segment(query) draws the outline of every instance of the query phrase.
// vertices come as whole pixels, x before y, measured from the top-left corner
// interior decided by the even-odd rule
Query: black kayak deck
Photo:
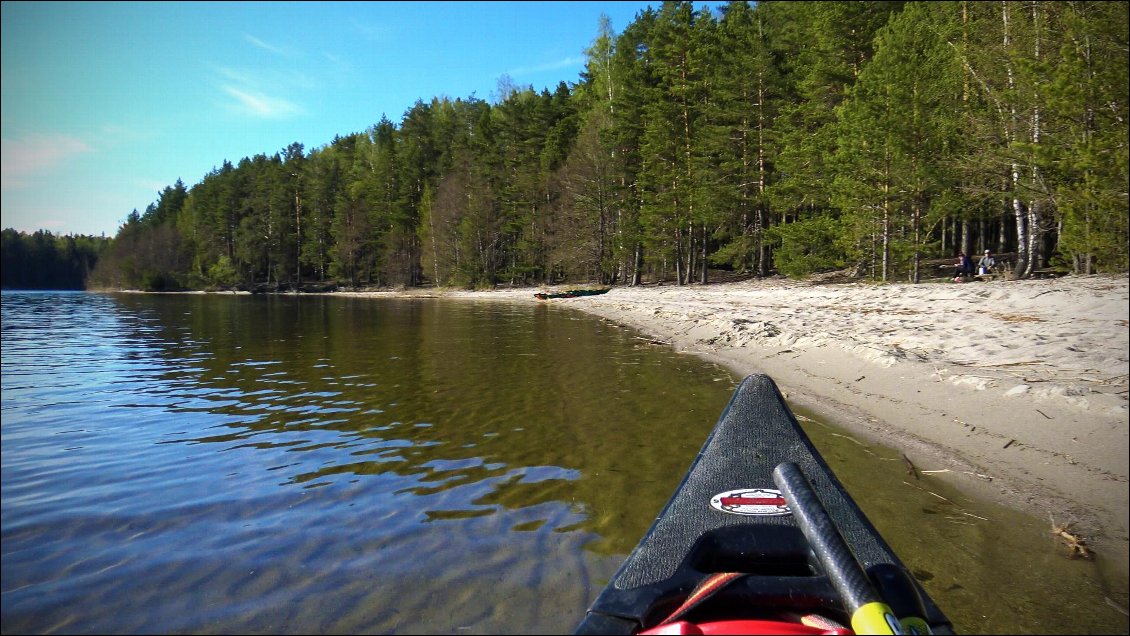
[[[883,580],[884,573],[907,570],[844,489],[796,421],[771,377],[753,374],[741,382],[682,483],[649,530],[593,604],[575,633],[633,633],[654,627],[678,607],[702,580],[717,572],[740,572],[746,574],[702,605],[698,619],[709,620],[778,611],[819,613],[846,624],[851,616],[793,513],[775,509],[774,493],[779,493],[772,474],[777,465],[790,462],[798,466],[864,572],[873,580]],[[907,574],[902,578],[911,589],[909,600],[892,599],[889,605],[916,603],[914,613],[921,616],[935,633],[952,633],[952,625],[917,582]]]

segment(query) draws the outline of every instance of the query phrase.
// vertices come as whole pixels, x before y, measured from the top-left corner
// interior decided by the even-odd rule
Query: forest
[[[29,234],[9,228],[0,232],[0,287],[7,289],[38,289],[83,290],[100,256],[112,241],[108,238],[87,236],[59,235],[43,230]]]
[[[713,10],[671,1],[641,12],[618,34],[603,17],[586,49],[586,67],[577,82],[537,90],[502,77],[493,99],[434,97],[409,105],[398,123],[384,116],[366,131],[339,135],[322,147],[307,149],[303,143],[222,164],[190,187],[178,179],[141,213],[134,210],[101,254],[87,284],[91,288],[288,290],[432,285],[474,287],[589,281],[605,284],[707,283],[719,270],[759,276],[845,271],[862,280],[920,282],[936,277],[938,260],[987,249],[1005,255],[1011,274],[1022,279],[1049,267],[1082,274],[1130,270],[1130,204],[1128,200],[1128,2],[1026,1],[991,2],[733,2]]]

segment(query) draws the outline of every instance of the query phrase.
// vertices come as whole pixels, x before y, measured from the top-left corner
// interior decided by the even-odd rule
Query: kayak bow
[[[954,633],[951,623],[907,570],[839,482],[800,427],[771,377],[752,374],[740,384],[681,484],[648,531],[592,605],[575,632],[579,634],[693,634],[759,633],[767,634]]]

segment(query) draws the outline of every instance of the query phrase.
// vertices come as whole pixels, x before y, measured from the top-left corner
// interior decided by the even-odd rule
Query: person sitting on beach
[[[957,282],[961,282],[964,277],[971,276],[973,272],[973,267],[971,259],[962,251],[959,254],[955,264],[954,281]]]
[[[980,260],[978,264],[978,273],[983,275],[986,274],[992,274],[996,264],[995,258],[992,255],[990,250],[985,250],[984,255]]]

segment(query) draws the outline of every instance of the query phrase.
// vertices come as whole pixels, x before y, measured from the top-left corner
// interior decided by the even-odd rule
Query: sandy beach
[[[858,435],[901,451],[920,469],[965,491],[1059,523],[1073,522],[1073,530],[1116,562],[1126,563],[1130,538],[1128,530],[1130,319],[1130,287],[1127,276],[1086,276],[1043,280],[929,284],[893,284],[796,282],[778,278],[703,285],[616,287],[605,295],[537,301],[531,289],[394,292],[390,295],[425,295],[560,304],[637,329],[655,341],[721,364],[738,374],[767,373],[791,401]]]

